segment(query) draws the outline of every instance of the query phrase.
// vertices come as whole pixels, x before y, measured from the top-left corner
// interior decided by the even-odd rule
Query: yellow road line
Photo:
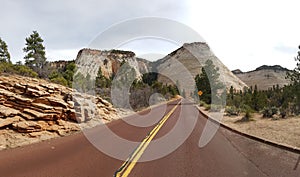
[[[128,159],[123,163],[121,167],[122,169],[117,171],[114,176],[117,177],[128,177],[128,176],[146,149],[152,140],[159,131],[164,124],[168,119],[174,112],[178,106],[180,102],[178,102],[178,103],[168,114],[164,116],[151,132],[147,135],[138,147]]]

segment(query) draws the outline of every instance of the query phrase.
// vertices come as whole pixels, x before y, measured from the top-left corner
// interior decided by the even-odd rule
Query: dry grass
[[[239,116],[230,117],[225,115],[221,121],[221,122],[226,125],[239,131],[252,135],[273,141],[278,143],[285,144],[295,147],[300,148],[300,116],[296,117],[291,117],[284,119],[278,119],[278,120],[262,118],[262,115],[257,113],[252,115],[252,121],[246,122],[236,122],[241,119],[242,119],[243,115]],[[203,110],[203,108],[200,109]]]

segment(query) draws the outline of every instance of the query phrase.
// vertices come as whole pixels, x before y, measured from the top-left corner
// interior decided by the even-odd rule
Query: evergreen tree
[[[28,66],[38,73],[41,76],[43,70],[46,64],[45,49],[44,45],[43,44],[44,40],[41,37],[37,31],[33,31],[33,32],[30,36],[25,39],[26,43],[26,47],[22,49],[26,54],[24,58],[25,60],[25,65]]]
[[[300,45],[299,48],[298,54],[295,58],[295,60],[297,63],[295,69],[292,71],[287,73],[287,78],[291,79],[292,83],[290,89],[293,90],[294,99],[293,103],[294,103],[292,112],[296,114],[300,114]]]
[[[257,111],[259,111],[259,104],[258,106],[259,101],[258,90],[257,85],[255,85],[252,97],[252,108]]]
[[[215,66],[211,60],[207,60],[205,63],[205,66],[202,67],[202,71],[200,75],[196,75],[195,80],[198,91],[202,90],[201,91],[204,93],[199,98],[208,104],[210,104],[212,100],[212,96],[217,99],[220,99],[220,96],[217,95],[218,91],[219,90],[224,88],[224,86],[219,80],[219,76],[220,76],[219,72],[219,68]],[[215,93],[215,95],[210,95],[213,93]]]
[[[292,71],[287,73],[287,78],[291,79],[291,80],[294,84],[295,85],[300,84],[300,46],[298,47],[299,49],[298,54],[295,58],[295,60],[297,63],[295,69]]]
[[[70,87],[72,87],[72,85],[74,74],[76,70],[76,66],[75,62],[70,62],[66,67],[64,72],[63,73],[63,77],[67,80],[69,88]]]
[[[10,58],[10,53],[8,51],[8,47],[6,43],[0,38],[0,62],[6,62],[11,63]]]
[[[103,88],[107,88],[111,87],[111,83],[112,81],[104,76],[102,73],[102,72],[101,68],[99,68],[96,78],[95,83],[96,87]]]

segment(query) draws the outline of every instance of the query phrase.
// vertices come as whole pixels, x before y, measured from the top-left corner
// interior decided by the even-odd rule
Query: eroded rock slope
[[[27,144],[33,141],[39,141],[34,138],[47,139],[52,137],[63,136],[75,131],[79,131],[81,127],[86,127],[108,122],[118,117],[116,111],[109,102],[99,97],[79,93],[72,89],[42,80],[12,75],[0,75],[0,148],[13,147],[23,144]]]

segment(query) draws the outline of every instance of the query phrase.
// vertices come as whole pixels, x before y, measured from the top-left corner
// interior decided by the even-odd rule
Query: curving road
[[[245,176],[262,177],[266,176],[275,177],[287,177],[300,176],[300,168],[297,163],[299,163],[300,155],[273,147],[244,137],[222,128],[220,128],[209,144],[202,148],[198,147],[199,140],[207,120],[198,111],[193,105],[183,100],[165,122],[161,127],[149,145],[141,155],[140,160],[144,161],[136,163],[130,171],[128,177],[193,177],[241,177]],[[112,177],[115,173],[123,164],[125,160],[118,160],[107,155],[99,150],[90,143],[85,135],[89,137],[102,137],[99,141],[112,149],[120,151],[120,155],[128,156],[137,149],[135,146],[121,146],[115,143],[110,136],[106,136],[107,132],[103,125],[89,130],[84,133],[78,133],[67,137],[55,139],[18,148],[6,150],[0,152],[0,174],[4,177],[50,177],[54,176],[65,177]],[[107,125],[111,131],[121,137],[131,141],[140,142],[154,129],[156,125],[145,127],[132,126],[121,120],[117,120]],[[178,101],[175,101],[170,103],[156,107],[151,111],[151,115],[145,117],[143,121],[152,121],[159,122],[163,116],[162,112],[168,113],[176,106]],[[146,159],[153,158],[158,154],[165,152],[169,149],[176,149],[169,154],[156,160],[146,161]],[[137,123],[139,123],[141,118],[135,115],[132,115],[124,119]],[[140,114],[147,115],[147,111],[145,111]],[[168,136],[170,133],[177,136]],[[186,140],[184,135],[189,135]],[[159,140],[166,138],[163,142]]]

